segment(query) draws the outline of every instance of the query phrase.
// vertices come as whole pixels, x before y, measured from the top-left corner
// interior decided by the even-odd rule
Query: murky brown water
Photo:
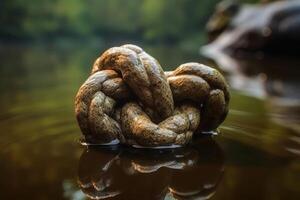
[[[73,100],[78,88],[86,78],[93,60],[105,47],[84,47],[88,45],[74,45],[64,48],[54,46],[38,47],[5,46],[0,48],[0,125],[1,129],[0,144],[0,199],[80,199],[112,197],[119,199],[268,199],[300,199],[300,140],[299,77],[283,79],[280,73],[275,78],[266,72],[254,74],[252,78],[237,75],[228,76],[233,86],[239,90],[233,89],[230,113],[224,124],[220,127],[221,134],[212,138],[208,136],[197,138],[191,146],[183,149],[170,150],[166,152],[150,150],[138,150],[122,147],[88,149],[79,145],[77,141],[81,135],[75,120],[73,110]],[[170,70],[180,63],[191,61],[202,61],[199,56],[173,47],[145,46],[146,50],[160,61],[165,68]],[[282,62],[283,71],[300,67],[300,62],[287,62]],[[255,67],[260,66],[254,62]]]

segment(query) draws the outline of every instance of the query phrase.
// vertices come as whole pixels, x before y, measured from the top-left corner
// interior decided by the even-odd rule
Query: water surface
[[[212,139],[210,136],[198,137],[188,148],[172,150],[167,152],[144,150],[138,151],[127,147],[97,148],[88,149],[77,144],[81,134],[74,117],[73,101],[78,88],[87,77],[94,59],[106,48],[112,44],[97,45],[76,44],[66,47],[52,45],[44,46],[0,46],[0,125],[1,129],[0,144],[0,186],[0,199],[82,199],[111,197],[117,199],[237,199],[300,199],[300,113],[298,98],[300,85],[297,78],[283,78],[277,74],[274,79],[273,72],[252,73],[250,77],[236,75],[227,77],[233,87],[229,115],[220,128],[220,134]],[[192,61],[205,62],[198,54],[179,49],[175,46],[154,46],[144,45],[145,49],[160,61],[165,70],[172,70],[180,63]],[[291,63],[287,60],[281,64],[285,70],[299,68],[297,59]],[[256,63],[246,62],[248,67],[261,67]]]

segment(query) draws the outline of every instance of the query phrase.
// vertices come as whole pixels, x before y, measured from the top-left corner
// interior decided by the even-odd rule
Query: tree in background
[[[78,38],[97,37],[132,37],[155,41],[179,41],[186,38],[199,35],[203,29],[208,18],[219,0],[138,0],[132,0],[128,1],[120,0],[52,0],[2,0],[0,3],[0,39],[5,40],[9,39],[18,40],[24,40],[51,39],[59,37],[74,37]]]

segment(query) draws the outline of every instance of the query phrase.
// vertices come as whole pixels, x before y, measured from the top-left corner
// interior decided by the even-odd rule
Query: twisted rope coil
[[[223,122],[228,112],[228,105],[230,97],[227,85],[222,75],[216,70],[204,65],[197,63],[188,63],[181,65],[173,71],[169,72],[164,72],[158,61],[153,58],[139,47],[134,45],[122,45],[124,46],[110,48],[101,55],[94,63],[91,75],[80,88],[75,99],[75,111],[78,122],[87,142],[92,143],[108,143],[117,139],[122,143],[133,145],[149,146],[153,147],[158,146],[181,145],[187,144],[192,139],[194,132],[209,131],[215,129]]]

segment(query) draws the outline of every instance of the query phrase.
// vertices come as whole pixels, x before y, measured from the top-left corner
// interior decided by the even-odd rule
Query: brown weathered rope
[[[165,73],[158,62],[139,47],[132,45],[122,45],[124,46],[110,48],[101,55],[95,62],[90,76],[80,88],[77,94],[75,102],[75,112],[80,127],[88,143],[108,143],[117,139],[121,142],[132,145],[153,146],[183,145],[189,142],[195,132],[208,131],[215,129],[222,123],[226,116],[228,111],[229,94],[227,85],[222,75],[216,70],[204,65],[197,63],[187,63],[180,66],[173,71]]]

